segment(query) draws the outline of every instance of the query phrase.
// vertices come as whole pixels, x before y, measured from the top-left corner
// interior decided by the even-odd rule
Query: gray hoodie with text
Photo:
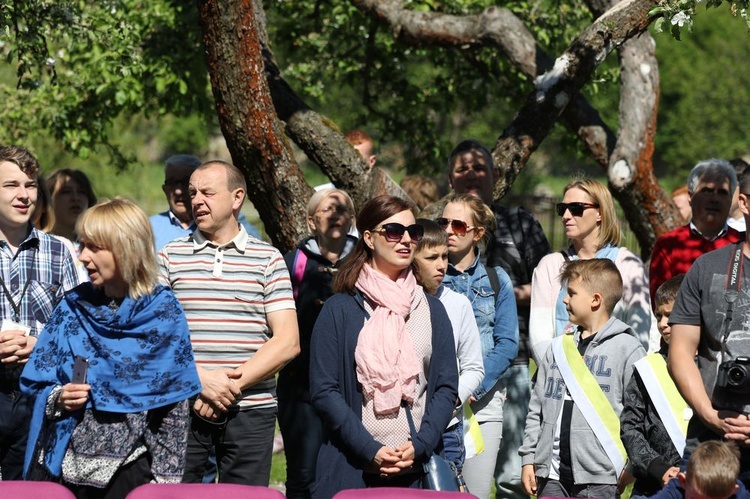
[[[523,465],[534,464],[536,477],[548,478],[556,429],[566,393],[565,384],[549,347],[539,365],[536,382],[531,396],[523,443],[519,450]],[[585,363],[598,382],[619,418],[623,408],[624,393],[633,371],[633,364],[647,354],[631,328],[613,316],[594,337],[584,352]],[[612,464],[578,407],[574,406],[570,422],[570,437],[571,463],[575,484],[617,484],[617,478]],[[580,329],[574,333],[575,344],[579,344]]]

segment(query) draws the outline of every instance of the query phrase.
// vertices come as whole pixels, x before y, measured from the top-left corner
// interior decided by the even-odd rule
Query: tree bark
[[[248,185],[248,195],[254,204],[274,245],[283,251],[290,249],[307,229],[305,223],[306,204],[312,191],[305,181],[285,139],[283,129],[275,113],[264,71],[264,63],[256,13],[252,0],[223,1],[219,0],[197,0],[208,67],[220,125],[235,165],[244,172]]]

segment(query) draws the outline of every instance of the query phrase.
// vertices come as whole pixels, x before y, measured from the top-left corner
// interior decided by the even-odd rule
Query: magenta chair
[[[376,487],[365,489],[350,489],[341,491],[334,495],[333,499],[382,499],[387,498],[410,499],[477,499],[474,495],[468,493],[454,492],[446,492],[409,488],[387,487]]]
[[[203,499],[209,497],[221,497],[229,499],[284,499],[284,494],[277,490],[266,487],[234,484],[204,484],[196,483],[180,484],[147,484],[137,487],[127,495],[127,499]]]
[[[7,498],[21,498],[25,497],[30,498],[61,499],[75,499],[75,495],[68,489],[62,485],[53,482],[37,481],[0,481],[0,497]]]

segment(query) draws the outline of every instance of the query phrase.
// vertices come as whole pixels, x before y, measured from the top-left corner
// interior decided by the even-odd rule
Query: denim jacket
[[[478,401],[491,390],[516,357],[518,349],[518,319],[513,285],[507,273],[500,267],[495,267],[500,284],[500,290],[495,303],[494,294],[485,266],[480,262],[478,253],[473,263],[463,273],[450,264],[443,281],[444,285],[456,292],[465,295],[472,304],[480,335],[485,372],[485,376],[481,384],[473,394]]]

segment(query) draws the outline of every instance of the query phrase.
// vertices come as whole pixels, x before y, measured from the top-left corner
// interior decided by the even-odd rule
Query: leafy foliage
[[[661,84],[662,92],[656,146],[655,166],[658,174],[671,173],[680,177],[680,183],[684,183],[690,168],[699,160],[712,157],[731,158],[747,154],[750,150],[750,138],[747,133],[747,111],[750,107],[750,74],[746,69],[747,55],[750,51],[750,39],[746,25],[739,19],[729,15],[730,7],[726,5],[716,9],[701,11],[691,31],[681,36],[681,41],[677,41],[667,34],[656,37],[657,53],[660,63]]]
[[[17,62],[17,83],[0,83],[0,99],[4,101],[3,120],[14,125],[0,128],[0,141],[24,143],[38,130],[47,130],[69,150],[86,158],[99,143],[107,146],[116,162],[122,165],[127,161],[110,136],[110,125],[117,116],[142,112],[146,114],[171,112],[183,115],[196,112],[209,117],[212,109],[208,91],[207,74],[202,57],[194,57],[202,51],[194,4],[177,1],[106,0],[102,1],[46,0],[17,0],[0,4],[0,20],[3,36],[0,52],[8,64]]]

